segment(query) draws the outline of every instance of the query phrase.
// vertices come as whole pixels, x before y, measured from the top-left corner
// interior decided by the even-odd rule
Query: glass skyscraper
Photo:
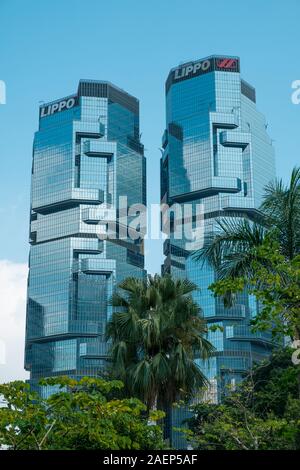
[[[182,207],[185,203],[191,204],[193,212],[192,219],[194,224],[197,204],[203,204],[204,220],[204,237],[217,230],[217,220],[221,218],[246,218],[253,221],[257,219],[265,185],[275,177],[275,161],[272,143],[267,133],[267,126],[264,116],[257,110],[255,89],[240,77],[240,61],[238,57],[211,56],[204,59],[183,64],[171,70],[166,81],[166,129],[162,139],[163,152],[161,160],[161,201],[170,205],[177,203]],[[217,351],[207,364],[200,364],[212,384],[210,399],[219,400],[227,385],[239,382],[253,362],[261,360],[269,354],[271,346],[271,336],[267,333],[251,333],[249,322],[256,315],[258,306],[254,298],[245,293],[238,297],[236,305],[229,309],[224,308],[222,301],[216,299],[208,289],[209,285],[216,280],[216,274],[209,265],[202,266],[194,260],[187,246],[187,238],[177,239],[172,232],[164,244],[165,261],[162,270],[178,277],[188,278],[200,287],[195,296],[210,326],[216,326],[209,331],[208,337]]]
[[[109,299],[115,286],[127,276],[144,277],[144,243],[141,237],[131,238],[124,236],[124,224],[120,217],[119,198],[127,196],[126,204],[146,203],[146,165],[143,146],[140,141],[138,100],[110,83],[101,81],[81,80],[76,94],[42,105],[39,114],[39,129],[35,135],[33,147],[32,182],[30,225],[30,244],[25,359],[25,368],[30,371],[30,382],[35,387],[39,378],[61,375],[69,375],[76,378],[86,375],[95,376],[104,368],[107,355],[107,347],[104,336],[106,322],[111,313]],[[106,238],[108,224],[116,229]],[[121,227],[123,236],[118,237]]]

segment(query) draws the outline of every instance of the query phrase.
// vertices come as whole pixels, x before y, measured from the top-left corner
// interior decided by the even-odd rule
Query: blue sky
[[[33,133],[37,129],[39,100],[49,101],[75,92],[80,78],[109,80],[140,99],[142,140],[145,145],[148,164],[148,202],[159,202],[159,149],[164,128],[164,82],[170,68],[182,62],[215,54],[240,55],[242,76],[257,88],[257,107],[267,116],[268,128],[276,150],[277,174],[286,179],[294,165],[299,164],[298,138],[299,134],[300,107],[291,103],[291,82],[300,78],[299,43],[299,22],[300,4],[298,0],[274,1],[253,0],[249,3],[233,0],[222,1],[170,0],[139,1],[135,0],[43,0],[0,0],[0,79],[7,83],[7,105],[0,105],[0,186],[1,190],[0,209],[1,222],[0,239],[0,259],[18,263],[26,263],[28,255],[28,222],[31,158]],[[159,242],[150,242],[148,246],[147,266],[151,272],[159,271],[162,257]]]

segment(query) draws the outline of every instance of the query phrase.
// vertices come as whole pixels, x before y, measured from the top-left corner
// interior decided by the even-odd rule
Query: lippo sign
[[[174,81],[179,80],[177,79],[187,78],[192,75],[199,75],[207,71],[211,68],[211,61],[209,60],[205,60],[201,61],[184,66],[181,68],[177,68],[174,72]]]
[[[41,118],[52,115],[56,113],[64,111],[72,108],[77,105],[78,105],[78,97],[79,96],[75,95],[64,99],[40,108],[40,118]]]
[[[240,72],[239,65],[239,58],[223,57],[210,57],[205,59],[197,61],[184,64],[177,68],[171,71],[167,80],[166,86],[167,92],[171,84],[210,72],[215,71],[236,72]]]

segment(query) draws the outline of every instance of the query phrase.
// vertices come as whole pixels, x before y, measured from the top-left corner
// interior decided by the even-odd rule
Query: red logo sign
[[[228,69],[235,68],[237,64],[237,60],[236,59],[232,59],[227,58],[217,61],[217,67],[219,68]]]

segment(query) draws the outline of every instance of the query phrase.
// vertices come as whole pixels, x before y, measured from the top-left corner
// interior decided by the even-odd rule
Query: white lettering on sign
[[[54,103],[45,107],[41,108],[40,115],[41,118],[44,117],[51,115],[57,112],[60,112],[67,109],[71,109],[76,103],[76,101],[75,97],[71,97],[71,98]]]
[[[203,60],[205,61],[200,61],[193,64],[188,65],[184,67],[176,69],[174,75],[174,80],[176,80],[192,75],[196,74],[199,71],[205,72],[209,69],[211,64],[210,60]]]

